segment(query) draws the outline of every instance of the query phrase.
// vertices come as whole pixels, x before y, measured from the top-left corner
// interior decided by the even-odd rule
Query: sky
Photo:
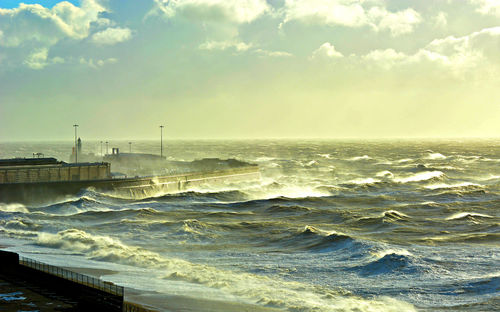
[[[85,139],[137,139],[156,138],[163,124],[165,139],[367,138],[500,137],[500,0],[158,0],[129,0],[27,1],[0,0],[0,141],[68,140],[73,138],[73,124],[79,124],[79,135]]]

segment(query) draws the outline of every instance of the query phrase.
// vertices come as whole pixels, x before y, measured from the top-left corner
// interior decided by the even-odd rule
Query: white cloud
[[[268,11],[270,7],[265,0],[155,0],[156,4],[155,12],[162,12],[166,17],[171,18],[175,16],[180,16],[191,20],[204,22],[208,21],[217,22],[232,22],[237,24],[248,23],[252,22],[259,17]]]
[[[100,32],[95,33],[92,37],[92,41],[97,44],[104,45],[111,45],[129,40],[132,37],[130,28],[122,28],[116,27],[118,28],[108,28]]]
[[[471,3],[478,6],[477,11],[485,15],[491,15],[495,16],[500,17],[500,0],[470,0]]]
[[[419,66],[425,64],[443,67],[450,73],[456,76],[462,76],[466,73],[475,71],[480,68],[492,73],[498,72],[500,61],[500,27],[488,28],[460,37],[449,36],[441,39],[434,40],[427,45],[413,54],[409,55],[391,49],[383,50],[374,50],[360,58],[372,65],[377,65],[387,69],[394,66],[418,64]]]
[[[374,50],[365,55],[361,57],[364,60],[381,67],[387,69],[391,68],[396,64],[408,58],[408,56],[402,52],[398,52],[393,49],[387,49],[383,50]]]
[[[336,0],[286,0],[284,9],[285,11],[285,16],[284,23],[294,20],[298,20],[309,23],[315,23],[331,25],[341,25],[355,27],[361,26],[366,24],[367,17],[364,9],[361,5],[360,1]]]
[[[330,43],[326,42],[320,46],[317,50],[313,51],[311,58],[311,59],[326,58],[331,59],[335,59],[342,58],[343,54],[337,51],[334,46]]]
[[[243,42],[237,41],[208,41],[199,45],[199,49],[204,50],[222,50],[233,49],[239,52],[247,51],[247,50],[251,48],[252,44],[248,44]]]
[[[389,12],[384,8],[374,7],[369,10],[368,14],[371,21],[375,29],[386,30],[390,31],[393,36],[397,36],[413,32],[414,28],[421,23],[422,19],[419,13],[414,10],[410,8],[405,10],[394,13]]]
[[[51,59],[48,58],[48,49],[46,48],[39,48],[41,49],[36,49],[30,54],[29,55],[24,62],[25,65],[32,69],[33,69],[37,70],[42,69],[49,65],[54,64],[64,63],[65,61],[63,58],[59,57],[55,57]]]
[[[256,53],[262,56],[271,57],[290,57],[294,55],[290,53],[283,51],[271,51],[263,49],[256,49],[255,52]]]
[[[447,13],[443,12],[439,12],[434,19],[434,26],[437,28],[445,28],[447,25]]]
[[[45,46],[49,46],[55,44],[61,39],[67,37],[75,39],[82,39],[88,36],[91,23],[99,20],[99,13],[104,12],[104,8],[94,0],[82,0],[80,8],[68,2],[60,2],[51,9],[46,8],[38,4],[25,4],[21,3],[18,8],[10,9],[0,9],[0,24],[3,34],[0,38],[0,46],[13,47],[18,46],[27,41],[32,41],[37,42]]]
[[[118,62],[119,61],[115,58],[111,58],[95,60],[91,58],[87,59],[82,57],[79,61],[80,64],[88,66],[96,69],[105,65],[109,64],[113,64]]]
[[[394,36],[405,34],[412,32],[417,25],[421,23],[422,19],[419,13],[410,8],[396,12],[390,12],[378,1],[354,0],[286,0],[283,10],[285,15],[283,23],[286,23],[295,20],[311,24],[319,24],[332,26],[339,25],[349,27],[355,27],[370,26],[375,30],[389,31]]]

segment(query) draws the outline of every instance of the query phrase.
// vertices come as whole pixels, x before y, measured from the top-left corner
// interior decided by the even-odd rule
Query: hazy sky
[[[91,139],[133,139],[158,137],[160,124],[165,124],[165,138],[269,138],[290,137],[313,138],[443,137],[500,136],[500,0],[168,0],[86,0],[65,2],[0,0],[0,141],[73,139],[73,123],[78,123],[81,137]]]

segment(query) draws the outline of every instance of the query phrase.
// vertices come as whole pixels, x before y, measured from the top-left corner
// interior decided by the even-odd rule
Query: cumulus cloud
[[[294,55],[290,53],[285,51],[273,51],[262,49],[256,49],[255,52],[256,53],[261,56],[266,57],[290,57]]]
[[[199,45],[199,49],[212,51],[213,50],[217,50],[221,51],[222,50],[233,49],[239,52],[241,52],[246,51],[252,47],[252,44],[248,44],[244,42],[229,40],[231,41],[208,41],[203,43]]]
[[[339,52],[335,49],[334,45],[328,42],[326,42],[323,44],[317,49],[312,53],[311,59],[326,58],[331,59],[335,59],[342,58],[343,54]]]
[[[95,59],[91,58],[87,59],[82,57],[82,58],[79,59],[79,63],[96,69],[100,67],[103,67],[104,65],[117,63],[119,61],[115,58],[111,58],[94,60]]]
[[[374,29],[379,30],[388,30],[393,36],[397,36],[413,32],[414,28],[421,23],[422,19],[419,13],[414,10],[410,8],[405,10],[394,13],[388,11],[384,8],[374,7],[369,10],[368,15],[368,19]]]
[[[434,26],[438,28],[445,28],[447,25],[447,14],[444,12],[440,12],[435,16],[434,21]]]
[[[440,39],[434,40],[413,54],[407,54],[390,49],[382,50],[375,50],[361,57],[361,59],[375,65],[385,68],[390,68],[394,66],[417,64],[421,64],[425,63],[446,68],[447,71],[457,76],[461,76],[469,71],[477,69],[481,67],[490,71],[498,70],[498,65],[500,62],[500,54],[498,48],[500,45],[500,27],[487,28],[461,37],[450,36]]]
[[[321,24],[333,26],[337,25],[349,27],[356,27],[369,26],[376,30],[390,31],[393,36],[396,36],[412,32],[417,25],[421,23],[422,19],[419,13],[410,8],[396,12],[390,12],[377,1],[355,0],[286,0],[284,8],[284,23],[296,20],[306,23],[315,24]]]
[[[156,6],[153,12],[162,12],[166,17],[170,18],[178,16],[195,21],[200,21],[204,22],[208,21],[217,22],[230,22],[238,24],[249,23],[255,20],[266,12],[270,10],[270,7],[265,0],[155,0]]]
[[[0,24],[3,34],[0,38],[0,46],[11,47],[16,47],[27,41],[33,41],[48,46],[53,45],[63,38],[67,37],[75,39],[82,39],[88,36],[91,23],[99,21],[99,13],[104,12],[105,8],[99,4],[94,0],[82,0],[80,8],[68,2],[60,2],[50,9],[44,7],[38,4],[25,4],[21,3],[18,8],[10,9],[0,9]]]
[[[37,70],[42,69],[49,65],[53,64],[64,63],[65,61],[64,59],[60,57],[56,57],[49,59],[48,56],[48,49],[46,48],[42,48],[38,49],[35,49],[27,58],[24,62],[25,65],[32,69],[33,69]]]
[[[132,36],[130,28],[122,28],[116,27],[118,28],[108,28],[102,31],[96,33],[92,35],[92,41],[97,44],[104,45],[112,45],[129,40]]]
[[[470,0],[470,2],[477,6],[477,11],[485,15],[491,15],[495,16],[500,17],[500,1],[498,0]]]

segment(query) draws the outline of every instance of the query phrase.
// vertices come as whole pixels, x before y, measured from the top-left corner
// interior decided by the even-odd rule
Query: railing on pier
[[[79,284],[94,288],[105,292],[111,294],[123,297],[124,293],[124,287],[116,285],[112,283],[103,281],[99,279],[78,273],[56,266],[49,265],[38,261],[23,257],[19,257],[19,264],[37,270],[56,276],[75,282]]]

